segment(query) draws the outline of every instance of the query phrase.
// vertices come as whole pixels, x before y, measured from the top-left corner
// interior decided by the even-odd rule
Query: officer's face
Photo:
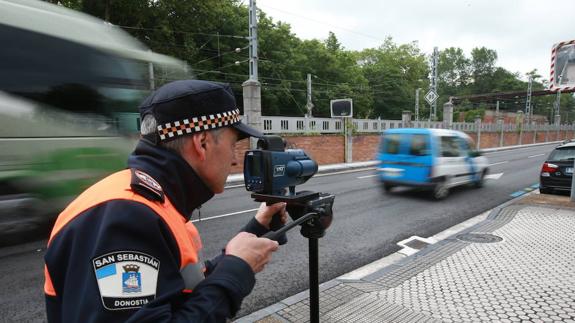
[[[232,166],[237,165],[238,162],[235,155],[235,146],[238,139],[238,132],[233,128],[229,127],[225,127],[216,132],[209,131],[206,139],[208,145],[206,151],[206,162],[204,172],[204,179],[206,183],[214,193],[219,193],[223,192],[226,181]]]

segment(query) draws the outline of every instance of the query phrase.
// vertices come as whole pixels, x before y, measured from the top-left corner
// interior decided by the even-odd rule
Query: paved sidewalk
[[[568,196],[530,194],[494,209],[484,220],[445,239],[429,245],[420,242],[410,246],[421,250],[413,255],[403,258],[392,255],[388,265],[362,277],[346,275],[320,285],[320,322],[477,322],[481,321],[502,322],[575,322],[575,204],[570,202]],[[240,319],[236,322],[309,322],[309,292],[303,292]]]

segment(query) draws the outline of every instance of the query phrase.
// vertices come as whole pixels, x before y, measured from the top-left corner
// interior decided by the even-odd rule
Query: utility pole
[[[495,117],[497,121],[499,118],[499,100],[497,100],[496,103],[496,110]]]
[[[434,47],[434,51],[432,57],[431,75],[430,86],[430,91],[432,91],[437,94],[437,81],[438,71],[437,67],[439,58],[439,52],[437,47]],[[434,100],[430,108],[430,121],[435,121],[437,118],[436,108],[437,104]]]
[[[526,104],[525,113],[527,124],[528,124],[531,122],[532,116],[531,101],[532,87],[532,76],[529,76],[528,86]]]
[[[249,3],[249,79],[254,81],[258,81],[258,50],[257,27],[257,13],[256,0],[250,0]]]
[[[555,104],[555,109],[554,124],[556,125],[560,125],[561,121],[560,114],[560,106],[561,94],[561,90],[557,91],[557,92]]]
[[[419,93],[421,89],[422,88],[417,88],[415,92],[415,121],[419,121]]]
[[[306,103],[307,111],[307,117],[312,117],[312,111],[314,104],[313,106],[312,99],[312,92],[311,75],[309,72],[307,75],[307,105]]]
[[[261,110],[261,85],[258,80],[258,50],[257,27],[257,13],[256,0],[250,0],[249,3],[249,79],[242,84],[243,90],[244,116],[248,125],[258,130],[262,131]],[[250,138],[250,149],[255,149],[257,146],[257,138]]]

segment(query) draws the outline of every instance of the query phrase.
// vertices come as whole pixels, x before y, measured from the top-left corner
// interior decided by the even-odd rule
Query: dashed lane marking
[[[374,177],[379,176],[376,174],[372,175],[369,175],[357,177],[358,179],[362,179]]]

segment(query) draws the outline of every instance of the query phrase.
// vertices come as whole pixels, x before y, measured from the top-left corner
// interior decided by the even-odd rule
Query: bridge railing
[[[328,134],[343,133],[344,129],[343,119],[326,118],[287,117],[272,116],[262,116],[263,134]],[[515,123],[501,124],[495,123],[453,122],[451,129],[467,132],[477,132],[479,129],[481,132],[540,131],[574,130],[575,126],[571,124],[564,124],[559,126],[546,124],[519,124]],[[414,128],[447,128],[445,123],[438,121],[434,122],[424,121],[412,121],[405,123],[400,120],[358,119],[351,119],[354,131],[358,133],[379,133],[387,129],[407,127]]]

